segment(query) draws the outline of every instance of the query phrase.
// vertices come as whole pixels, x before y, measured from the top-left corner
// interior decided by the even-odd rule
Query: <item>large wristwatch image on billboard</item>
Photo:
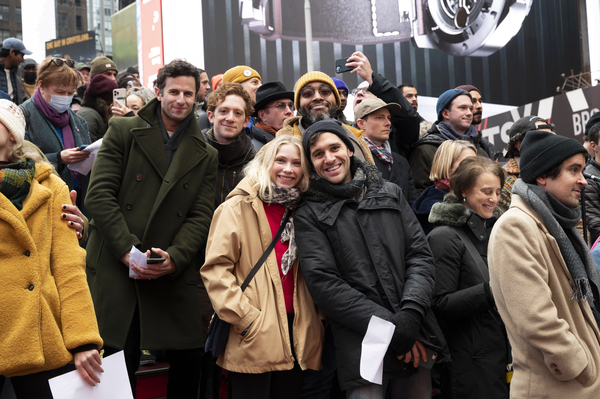
[[[310,0],[313,40],[355,45],[363,45],[413,40],[415,47],[437,49],[456,56],[488,56],[505,46],[519,31],[525,18],[529,12],[533,0],[335,0]],[[305,40],[304,0],[239,0],[241,20],[253,32],[268,40],[282,39]]]

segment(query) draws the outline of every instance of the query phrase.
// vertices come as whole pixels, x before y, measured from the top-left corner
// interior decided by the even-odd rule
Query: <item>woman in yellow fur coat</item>
[[[63,204],[70,203],[68,187],[53,171],[51,166],[34,153],[24,153],[23,146],[25,123],[22,111],[10,101],[0,100],[0,238],[0,342],[0,376],[10,377],[17,398],[52,398],[47,379],[75,369],[86,383],[93,385],[100,381],[98,376],[102,370],[98,349],[102,346],[92,302],[85,276],[85,251],[80,247],[75,233],[60,217]]]

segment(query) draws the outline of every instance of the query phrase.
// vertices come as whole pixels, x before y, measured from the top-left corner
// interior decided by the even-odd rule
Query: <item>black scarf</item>
[[[183,133],[187,128],[190,122],[195,114],[193,111],[182,121],[180,123],[173,135],[169,137],[168,133],[164,124],[161,111],[160,102],[156,108],[160,127],[163,137],[163,142],[165,145],[166,156],[167,160],[167,163],[169,166],[173,158],[183,137]]]
[[[585,242],[575,227],[581,218],[581,207],[572,209],[565,206],[544,189],[534,184],[528,184],[519,179],[514,184],[512,192],[520,196],[522,200],[536,211],[551,235],[556,239],[561,253],[569,271],[574,280],[575,286],[570,300],[588,301],[598,326],[600,326],[600,314],[595,306],[599,300],[598,294],[600,286],[600,272]]]
[[[310,178],[310,184],[309,195],[311,194],[326,198],[332,198],[354,199],[359,203],[366,190],[366,184],[379,181],[379,172],[375,165],[369,162],[362,162],[355,155],[350,158],[351,163],[350,168],[353,178],[350,182],[343,184],[333,184],[319,177]]]

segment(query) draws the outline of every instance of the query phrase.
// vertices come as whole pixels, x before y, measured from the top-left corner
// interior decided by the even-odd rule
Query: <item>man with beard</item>
[[[195,115],[197,119],[201,114],[206,113],[207,105],[205,100],[209,92],[211,87],[209,81],[207,73],[203,69],[199,68],[200,76],[200,87],[196,95],[196,104]]]
[[[276,135],[282,134],[295,135],[299,137],[303,137],[305,130],[317,121],[334,118],[341,103],[341,99],[333,81],[329,76],[319,71],[305,73],[296,83],[295,88],[295,106],[301,116],[288,118],[284,123],[283,127]],[[356,148],[355,155],[362,161],[366,160],[373,162],[371,153],[366,143],[361,139],[364,132],[349,125],[343,124],[341,125]]]
[[[587,153],[584,147],[574,139],[542,131],[529,131],[523,140],[520,152],[520,178],[514,183],[510,208],[494,225],[488,247],[488,260],[491,292],[500,315],[504,322],[512,348],[514,372],[510,389],[511,398],[536,398],[555,399],[568,397],[582,399],[598,398],[600,387],[598,372],[600,365],[600,312],[600,273],[586,243],[575,227],[581,218],[580,198],[582,190],[588,184],[582,174]]]
[[[443,93],[439,98],[436,107],[438,118],[426,135],[415,144],[409,160],[413,174],[416,189],[418,196],[426,188],[434,183],[429,178],[434,156],[439,146],[446,140],[465,140],[474,144],[477,148],[478,155],[489,157],[487,153],[481,146],[477,140],[480,136],[475,126],[472,125],[472,116],[473,108],[471,96],[467,91],[460,89],[452,89]]]
[[[402,93],[402,94],[411,104],[412,108],[416,111],[418,110],[418,93],[416,88],[411,84],[408,83],[398,86],[398,88]],[[432,123],[427,121],[423,120],[420,124],[419,138],[422,138],[432,126]]]
[[[473,103],[473,117],[472,124],[478,128],[482,121],[482,113],[483,109],[481,92],[475,86],[469,85],[462,85],[455,88],[460,89],[467,91],[471,95]],[[495,146],[486,139],[488,138],[483,138],[481,131],[480,131],[477,139],[482,148],[483,148],[491,159],[494,159]]]

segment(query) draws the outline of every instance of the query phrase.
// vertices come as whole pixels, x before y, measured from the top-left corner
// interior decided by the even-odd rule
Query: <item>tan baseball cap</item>
[[[362,119],[366,116],[380,109],[387,108],[391,114],[401,111],[401,106],[396,103],[386,103],[382,100],[378,98],[367,98],[362,101],[356,108],[354,111],[355,120]]]

